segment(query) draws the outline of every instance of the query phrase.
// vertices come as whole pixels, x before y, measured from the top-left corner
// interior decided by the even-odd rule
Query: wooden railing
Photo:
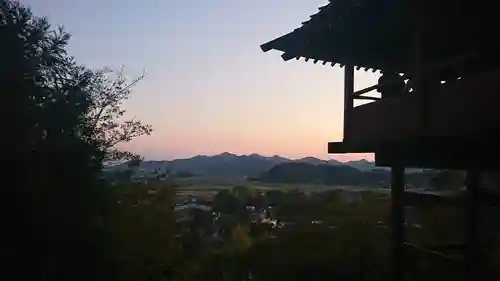
[[[455,67],[457,65],[465,61],[477,58],[480,54],[477,52],[472,52],[472,53],[443,62],[431,65],[424,70],[422,74],[428,76],[426,75],[431,75],[435,72],[447,68]],[[391,80],[381,84],[376,84],[360,90],[353,92],[354,99],[367,100],[377,100],[381,99],[377,97],[363,96],[363,95],[373,91],[382,86],[391,86],[397,83],[400,83],[401,80],[408,80],[412,78],[409,74],[405,74],[396,80]]]
[[[409,92],[405,92],[398,96],[383,99],[363,96],[365,94],[377,89],[380,85],[376,85],[354,92],[353,99],[376,100],[375,102],[364,104],[346,111],[350,113],[348,127],[345,128],[344,141],[355,142],[389,141],[401,138],[408,138],[426,136],[448,136],[471,133],[480,131],[500,129],[499,125],[500,115],[496,101],[500,101],[500,70],[497,70],[459,79],[429,88],[424,92],[418,90]],[[447,63],[448,65],[471,57],[467,56]],[[434,71],[439,67],[431,67],[427,71]],[[426,96],[424,106],[422,102],[422,95]],[[411,78],[402,75],[401,79]],[[397,81],[389,81],[389,85]]]
[[[417,132],[420,124],[420,109],[414,105],[420,100],[416,93],[412,92],[401,96],[382,100],[353,108],[350,124],[347,133],[349,140],[354,142],[371,141],[378,141],[389,140],[405,136],[411,136]]]

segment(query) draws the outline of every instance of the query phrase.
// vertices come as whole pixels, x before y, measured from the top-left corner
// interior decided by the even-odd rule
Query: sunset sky
[[[126,148],[143,155],[148,159],[169,159],[204,154],[215,154],[227,151],[239,154],[259,153],[265,155],[280,155],[293,158],[308,156],[327,158],[326,142],[342,140],[343,69],[299,60],[284,62],[277,51],[263,53],[258,46],[296,28],[328,0],[133,0],[26,0],[21,2],[30,6],[35,14],[48,17],[52,25],[63,25],[73,36],[68,50],[79,62],[94,68],[107,66],[117,68],[124,64],[126,73],[132,77],[146,70],[147,76],[135,89],[133,98],[126,103],[129,117],[136,117],[154,126],[154,133],[125,145]],[[356,74],[355,85],[357,89],[372,85],[377,80],[374,74],[361,72]],[[349,159],[360,158],[368,155],[348,155]]]

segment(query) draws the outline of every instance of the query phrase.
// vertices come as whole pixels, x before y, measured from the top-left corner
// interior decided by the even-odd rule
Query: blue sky
[[[143,0],[139,1],[121,0],[28,0],[21,3],[30,6],[35,14],[48,17],[52,25],[63,25],[73,36],[68,50],[79,62],[94,68],[107,66],[117,68],[123,65],[130,78],[146,71],[146,78],[135,88],[133,98],[126,103],[129,117],[136,117],[155,126],[153,135],[140,138],[123,146],[150,159],[166,159],[191,156],[197,154],[213,154],[227,151],[240,154],[259,153],[266,155],[278,154],[290,157],[314,156],[326,158],[326,142],[342,139],[342,69],[298,61],[282,62],[279,52],[262,53],[259,45],[295,29],[322,5],[326,4],[327,0],[256,0],[252,1],[234,0]],[[356,88],[373,85],[377,78],[372,74],[360,73],[356,75]],[[347,157],[358,158],[363,155]]]

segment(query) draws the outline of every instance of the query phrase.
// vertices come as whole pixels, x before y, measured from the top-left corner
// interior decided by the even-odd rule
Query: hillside
[[[277,165],[275,166],[261,176],[259,179],[264,182],[283,183],[328,183],[334,181],[339,184],[350,184],[354,182],[357,184],[361,184],[363,180],[363,172],[347,165],[335,166],[325,164],[317,165],[313,165],[306,163],[294,162]]]
[[[270,183],[317,183],[337,185],[388,185],[390,182],[390,172],[387,170],[360,170],[348,164],[344,165],[330,165],[326,164],[318,165],[312,165],[307,163],[291,162],[276,165],[268,171],[264,173],[259,177],[253,180]],[[429,182],[430,174],[426,173],[413,173],[409,172],[406,177],[406,182],[416,187],[427,187]]]

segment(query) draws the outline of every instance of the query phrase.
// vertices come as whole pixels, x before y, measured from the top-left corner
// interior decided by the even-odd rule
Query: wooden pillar
[[[426,88],[424,68],[424,56],[425,58],[424,49],[424,22],[423,17],[420,12],[421,7],[417,6],[416,14],[415,31],[415,41],[414,45],[415,51],[414,71],[413,80],[414,90],[418,93],[420,100],[420,109],[419,113],[421,114],[421,125],[420,129],[424,131],[426,130],[428,123],[428,92]]]
[[[479,249],[480,245],[478,231],[479,233],[479,205],[477,200],[477,196],[480,185],[480,173],[477,171],[467,171],[466,179],[467,201],[467,215],[466,252],[466,272],[465,276],[467,281],[475,280],[479,278],[478,274],[477,265],[480,264],[479,259]]]
[[[344,115],[343,117],[344,119],[343,138],[345,142],[349,139],[350,123],[350,117],[352,113],[354,96],[354,65],[345,65],[344,70]]]
[[[391,197],[392,201],[391,207],[392,247],[392,281],[403,281],[405,273],[404,266],[404,241],[405,225],[404,202],[404,190],[405,184],[404,167],[401,165],[391,167]]]

